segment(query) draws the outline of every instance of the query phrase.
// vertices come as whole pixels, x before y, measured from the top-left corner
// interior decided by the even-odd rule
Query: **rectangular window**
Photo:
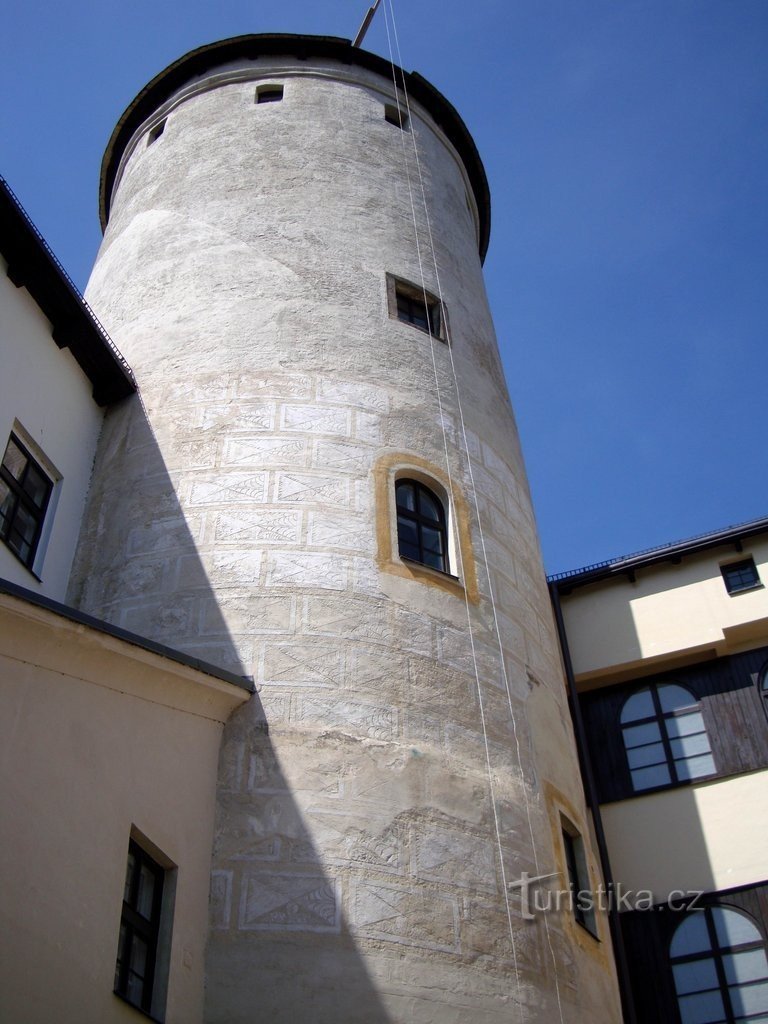
[[[733,594],[763,586],[762,585],[754,560],[750,557],[741,561],[721,566],[721,571],[728,594]]]
[[[166,889],[167,870],[132,838],[129,844],[115,973],[114,992],[139,1009],[158,1018],[162,1018],[165,987],[162,968],[163,910],[168,904]]]
[[[11,434],[0,465],[0,538],[21,561],[26,566],[31,569],[34,562],[53,486],[53,482],[33,457],[27,448],[15,434]]]
[[[583,839],[572,824],[562,819],[562,838],[571,899],[571,909],[577,922],[597,938],[597,930],[594,906],[594,896],[590,886]]]
[[[385,120],[389,123],[398,127],[404,131],[408,131],[408,116],[404,109],[397,105],[391,104],[385,104],[384,110],[385,112]]]
[[[405,281],[388,274],[387,279],[388,309],[390,317],[411,325],[442,341],[446,341],[446,327],[444,311],[440,301],[433,295],[417,285]]]
[[[256,103],[258,104],[281,101],[283,98],[284,89],[282,85],[262,85],[257,87],[256,92]]]

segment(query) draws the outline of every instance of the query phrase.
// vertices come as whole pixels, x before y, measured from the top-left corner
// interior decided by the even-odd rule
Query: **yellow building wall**
[[[665,902],[672,892],[682,890],[719,891],[768,880],[768,769],[637,797],[602,806],[601,813],[610,855],[613,879],[625,891],[652,890],[656,902]]]
[[[137,1013],[112,993],[129,837],[136,827],[177,866],[166,1019],[169,1024],[194,1024],[202,1019],[204,946],[206,935],[217,760],[222,723],[248,695],[233,686],[9,596],[0,596],[0,750],[2,758],[0,872],[5,888],[0,910],[0,1020],[30,1024],[136,1021]]]
[[[635,583],[623,576],[578,588],[561,600],[571,657],[577,681],[609,674],[612,679],[642,662],[663,664],[666,660],[688,656],[728,653],[768,637],[768,586],[729,596],[719,566],[753,557],[763,584],[768,584],[768,538],[760,537],[746,540],[742,554],[728,546],[686,557],[677,565],[669,563],[638,569]]]

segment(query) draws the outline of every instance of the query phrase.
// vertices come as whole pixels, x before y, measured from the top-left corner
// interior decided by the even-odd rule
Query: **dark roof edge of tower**
[[[572,589],[613,577],[632,574],[635,570],[666,562],[678,563],[684,556],[696,554],[722,546],[731,546],[738,552],[742,550],[742,543],[752,537],[768,532],[768,516],[665,545],[573,570],[547,576],[549,584],[565,594]]]
[[[100,216],[103,229],[108,221],[110,197],[123,150],[138,127],[169,97],[189,80],[224,62],[263,55],[290,55],[305,59],[314,56],[335,59],[342,63],[359,65],[392,81],[392,66],[389,61],[370,52],[352,46],[351,41],[343,38],[292,34],[253,34],[230,38],[195,49],[180,58],[155,77],[136,97],[120,118],[111,136],[102,162],[100,184]],[[490,235],[490,194],[484,168],[473,139],[455,108],[428,82],[416,72],[408,73],[398,68],[398,73],[403,75],[409,96],[425,107],[459,153],[469,176],[479,211],[479,253],[482,262],[486,254]]]
[[[131,369],[5,180],[0,175],[0,250],[8,265],[8,277],[18,287],[24,286],[52,325],[53,340],[59,348],[68,348],[93,386],[94,401],[103,406],[126,397],[136,391],[136,383]]]

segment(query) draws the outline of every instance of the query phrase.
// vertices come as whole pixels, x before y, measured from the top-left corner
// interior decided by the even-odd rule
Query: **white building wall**
[[[103,412],[93,400],[91,383],[68,350],[59,350],[51,336],[51,325],[25,288],[16,288],[6,275],[6,263],[0,259],[0,459],[12,431],[22,428],[22,438],[35,446],[31,454],[45,457],[41,464],[53,477],[55,485],[46,519],[42,540],[31,572],[4,544],[0,543],[0,577],[56,600],[64,599],[81,523],[97,441],[103,420]]]

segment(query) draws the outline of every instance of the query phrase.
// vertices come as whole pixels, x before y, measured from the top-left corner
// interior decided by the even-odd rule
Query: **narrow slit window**
[[[284,89],[282,85],[263,85],[256,88],[256,104],[278,102],[283,101]]]
[[[567,881],[571,897],[571,907],[575,920],[595,937],[597,937],[597,929],[594,908],[594,898],[590,887],[583,839],[576,828],[562,818],[562,838],[567,874]]]
[[[407,113],[401,106],[394,104],[386,104],[384,108],[385,116],[385,121],[405,131],[409,130],[409,121]]]
[[[149,130],[147,146],[149,146],[159,139],[165,130],[166,120],[164,119]]]

